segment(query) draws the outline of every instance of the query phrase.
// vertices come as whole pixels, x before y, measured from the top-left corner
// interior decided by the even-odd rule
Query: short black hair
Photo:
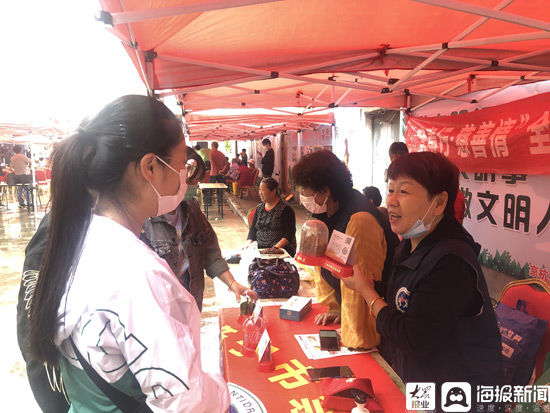
[[[22,152],[22,146],[20,145],[15,145],[13,149],[14,153],[18,154]]]
[[[197,151],[199,151],[201,148],[200,144],[196,144],[198,145],[195,145],[194,149]]]
[[[333,198],[340,202],[344,202],[353,187],[353,183],[350,171],[342,161],[331,151],[323,150],[310,153],[302,157],[298,163],[292,168],[292,173],[295,183],[299,186],[310,188],[318,192],[327,187],[330,191]]]
[[[405,176],[413,179],[426,188],[430,196],[432,197],[444,191],[448,193],[448,198],[444,213],[446,216],[454,217],[454,206],[459,186],[459,171],[455,164],[446,157],[440,153],[430,152],[415,152],[399,158],[390,164],[388,171],[388,178],[393,180]]]
[[[363,189],[363,193],[367,199],[372,200],[373,204],[378,207],[379,206],[380,206],[382,201],[382,197],[380,192],[378,188],[374,186],[368,186]]]
[[[271,177],[267,177],[269,178],[265,178],[260,182],[264,184],[265,184],[270,191],[274,191],[275,190],[277,195],[279,195],[279,185],[277,181],[273,178]]]
[[[271,141],[267,138],[264,138],[262,141],[262,145],[271,145]]]
[[[389,150],[389,155],[405,155],[409,153],[407,145],[403,142],[394,142],[390,145]]]
[[[246,149],[243,148],[241,152],[246,152]]]
[[[219,147],[218,143],[216,142],[212,142],[212,147],[216,149]]]

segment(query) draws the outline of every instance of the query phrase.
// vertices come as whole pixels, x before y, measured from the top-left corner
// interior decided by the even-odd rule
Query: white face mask
[[[305,208],[310,212],[314,214],[321,214],[326,212],[327,210],[326,204],[328,199],[328,197],[327,197],[322,205],[317,204],[315,200],[317,193],[312,196],[307,196],[300,194],[300,201]]]
[[[422,222],[435,202],[435,198],[434,200],[426,212],[422,219],[418,219],[416,223],[414,223],[410,229],[404,233],[399,235],[404,239],[408,239],[417,238],[425,234],[430,230],[434,220],[435,220],[435,216],[431,222],[426,225]]]
[[[187,170],[185,167],[178,172],[171,166],[159,157],[155,155],[157,159],[166,165],[170,169],[175,173],[179,175],[180,181],[180,185],[177,193],[173,195],[161,195],[156,189],[151,182],[149,182],[151,186],[157,195],[158,199],[158,203],[156,216],[159,216],[175,210],[184,198],[186,192],[187,186]]]

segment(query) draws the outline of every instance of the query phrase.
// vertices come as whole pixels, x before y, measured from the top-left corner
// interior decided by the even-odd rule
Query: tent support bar
[[[442,92],[442,95],[446,95],[467,83],[467,81],[462,81],[450,88]],[[436,100],[438,99],[434,97],[435,98],[431,98],[411,109],[411,111],[418,109],[423,106]]]
[[[536,56],[547,53],[550,53],[550,49],[542,49],[544,50],[540,50],[523,54],[510,57],[501,60],[500,62],[504,62],[506,63],[520,60]]]
[[[415,79],[402,85],[402,88],[405,88],[419,85],[423,85],[437,81],[442,79],[446,79],[451,78],[476,71],[487,67],[489,65],[478,65],[467,68],[455,71],[449,72],[439,72],[434,74],[429,77],[427,76],[422,79]]]
[[[225,86],[236,84],[245,83],[251,81],[262,80],[266,78],[262,76],[255,76],[253,77],[249,77],[220,82],[207,85],[198,86],[182,88],[174,89],[170,91],[160,93],[159,96],[164,97],[178,94],[187,93],[205,90]]]
[[[421,96],[432,97],[442,99],[449,99],[464,102],[470,103],[472,99],[465,98],[454,96],[450,96],[438,94],[432,94],[419,91],[411,91],[412,94]]]
[[[480,72],[482,73],[476,74],[476,78],[480,79],[481,78],[491,79],[514,80],[525,80],[529,81],[530,80],[539,81],[550,80],[550,76],[546,75],[547,76],[539,76],[528,74],[523,76],[519,75],[511,76],[502,76],[486,74],[485,72]],[[534,73],[539,73],[538,71]]]
[[[404,76],[395,83],[389,87],[391,91],[392,91],[399,87],[403,83],[413,76],[427,65],[433,61],[438,58],[448,50],[446,49],[440,49],[434,53],[429,57],[419,64],[413,69],[411,70]]]
[[[483,17],[474,23],[463,32],[453,39],[454,40],[461,40],[463,39],[474,31],[478,28],[483,24],[489,20],[489,18],[487,17]],[[503,9],[512,3],[515,0],[504,0],[493,9],[498,11]]]
[[[233,8],[273,2],[281,0],[204,0],[190,5],[138,10],[115,13],[111,13],[113,25],[126,24],[141,21],[159,18],[176,16],[186,14],[199,13],[209,11]]]
[[[382,78],[384,77],[358,72],[344,72],[350,75],[356,77],[358,77],[371,80],[377,82],[384,83],[382,84],[387,84],[388,80],[387,78]]]
[[[423,62],[416,67],[406,75],[393,85],[390,88],[390,90],[394,90],[401,84],[412,77],[420,70],[428,64],[443,54],[448,49],[441,49],[434,53]],[[452,39],[452,41],[459,41],[463,39],[469,35],[486,22],[488,21],[488,18],[482,17],[461,33]],[[509,5],[514,0],[505,0],[495,7],[496,10],[500,10]]]
[[[498,61],[499,67],[509,68],[516,70],[546,71],[550,71],[550,67],[539,66]],[[473,58],[467,58],[461,57],[444,55],[439,58],[445,60],[458,62],[478,64],[482,64],[486,66],[491,66],[492,62],[489,60]],[[407,52],[398,54],[402,54],[417,57],[426,57],[430,55],[420,52]]]
[[[507,88],[515,85],[523,81],[521,80],[523,79],[516,79],[506,84],[499,88],[489,92],[480,98],[476,99],[479,102],[502,91]],[[537,72],[530,74],[532,75],[536,73]]]
[[[413,0],[422,3],[454,10],[486,17],[524,26],[546,31],[550,31],[550,23],[543,21],[496,10],[484,7],[452,0]]]
[[[335,105],[339,105],[342,100],[353,90],[351,89],[347,89],[338,99],[335,103]]]
[[[132,29],[128,23],[127,28],[130,35],[131,45],[136,55],[136,58],[138,62],[142,77],[146,86],[148,96],[153,96],[153,91],[146,72],[139,52],[137,43],[135,42],[135,38]],[[119,0],[119,5],[120,3],[121,10],[124,10],[121,0]]]
[[[347,104],[352,103],[358,107],[362,106],[358,103],[362,103],[367,102],[373,100],[380,99],[380,94],[376,94],[376,95],[371,96],[357,100],[348,101],[343,105],[349,105]],[[388,96],[397,97],[401,97],[405,95],[404,93],[400,92],[396,93],[388,94]],[[395,107],[391,108],[392,107],[386,107],[377,103],[376,106],[382,108],[386,108],[390,109],[395,110]]]
[[[194,65],[245,73],[261,76],[267,79],[277,77],[299,81],[303,81],[311,83],[315,83],[341,87],[358,89],[370,91],[380,91],[379,87],[368,86],[363,84],[349,83],[308,77],[295,75],[289,73],[275,72],[264,70],[248,68],[234,65],[230,65],[194,59],[170,56],[162,55],[158,55],[158,59],[161,60]],[[179,93],[185,93],[191,91],[188,89],[181,89]],[[239,82],[235,82],[234,84],[243,83],[243,81]],[[215,85],[209,85],[212,87]]]
[[[475,39],[468,40],[452,41],[447,44],[448,48],[460,48],[505,43],[544,39],[550,38],[550,33],[543,31],[537,31],[535,32],[531,32],[518,34],[497,36]],[[389,49],[385,52],[388,54],[402,54],[431,51],[441,49],[442,45],[440,42],[435,44],[431,44],[393,49]]]

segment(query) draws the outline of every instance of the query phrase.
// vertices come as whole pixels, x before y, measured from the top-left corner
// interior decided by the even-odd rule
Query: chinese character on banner
[[[482,157],[487,158],[486,150],[486,146],[487,138],[493,130],[495,126],[494,122],[488,121],[490,122],[483,122],[476,132],[472,137],[470,141],[471,147],[475,158]]]
[[[507,137],[510,132],[518,121],[510,118],[504,122],[501,118],[500,124],[495,130],[491,136],[491,148],[493,157],[507,157],[509,153],[507,145]]]
[[[514,229],[518,231],[520,227],[520,224],[523,224],[523,230],[525,233],[529,233],[530,213],[530,199],[528,196],[518,195],[517,197],[513,194],[506,194],[504,201],[504,218],[503,225],[505,228]]]
[[[440,147],[439,152],[445,155],[445,156],[449,156],[450,148],[449,142],[450,138],[449,134],[454,131],[454,128],[450,127],[446,128],[443,128],[439,134],[440,143]]]
[[[520,124],[517,126],[516,127],[517,129],[521,129],[526,126],[529,121],[530,117],[530,113],[520,114]]]
[[[476,216],[477,221],[483,220],[484,218],[488,218],[491,224],[496,225],[496,221],[492,215],[491,211],[494,205],[499,198],[499,195],[495,194],[491,194],[490,191],[483,192],[485,193],[479,192],[477,193],[478,199],[483,209],[481,213]],[[490,201],[487,203],[485,199]]]
[[[471,218],[470,205],[471,205],[472,197],[472,193],[469,188],[463,188],[461,187],[460,189],[462,192],[465,198],[465,211],[464,218]]]
[[[427,138],[427,143],[428,151],[435,152],[437,152],[439,147],[438,134],[438,129],[433,127],[426,130]]]
[[[526,174],[510,174],[508,175],[502,175],[502,179],[506,181],[504,182],[507,184],[515,185],[518,181],[526,182],[527,176]]]
[[[458,151],[458,155],[463,158],[467,158],[471,152],[468,147],[469,143],[469,139],[472,134],[476,129],[475,124],[467,124],[460,130],[455,139],[455,142],[457,146]]]
[[[547,227],[550,221],[550,203],[549,203],[547,211],[545,215],[537,226],[537,236],[539,236]]]
[[[488,182],[490,176],[490,182],[495,182],[495,178],[496,174],[494,173],[474,173],[474,180],[477,181]]]
[[[550,154],[550,111],[545,111],[543,115],[534,123],[527,127],[527,131],[532,133],[530,136],[530,147],[529,147],[531,155]]]

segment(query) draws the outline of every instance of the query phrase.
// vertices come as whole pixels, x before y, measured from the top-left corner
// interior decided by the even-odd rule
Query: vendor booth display
[[[314,324],[314,317],[326,309],[315,303],[300,322],[279,319],[279,305],[263,306],[263,316],[270,341],[273,372],[260,372],[258,356],[254,354],[247,356],[244,352],[243,329],[238,308],[225,308],[220,311],[220,331],[222,340],[223,370],[225,378],[229,383],[233,411],[240,413],[246,412],[246,406],[256,408],[258,412],[293,412],[306,411],[317,412],[330,411],[331,407],[323,408],[330,400],[325,402],[329,396],[340,397],[344,388],[333,385],[324,385],[322,380],[312,382],[307,369],[334,366],[348,366],[356,378],[367,379],[372,383],[372,391],[368,391],[369,396],[375,396],[367,401],[367,407],[373,406],[374,411],[383,411],[389,413],[405,411],[405,396],[400,389],[401,384],[389,367],[377,353],[362,353],[348,352],[341,355],[320,359],[309,359],[293,335],[308,334],[318,334],[320,327]],[[376,403],[380,406],[381,410],[374,409]],[[353,399],[349,399],[353,408],[355,405]]]
[[[322,267],[328,270],[336,277],[343,278],[353,275],[353,267],[349,264],[353,262],[353,238],[335,230],[329,241],[328,236],[329,231],[327,227],[322,221],[315,219],[310,219],[303,224],[301,231],[301,236],[300,247],[295,257],[296,261],[305,265]]]

